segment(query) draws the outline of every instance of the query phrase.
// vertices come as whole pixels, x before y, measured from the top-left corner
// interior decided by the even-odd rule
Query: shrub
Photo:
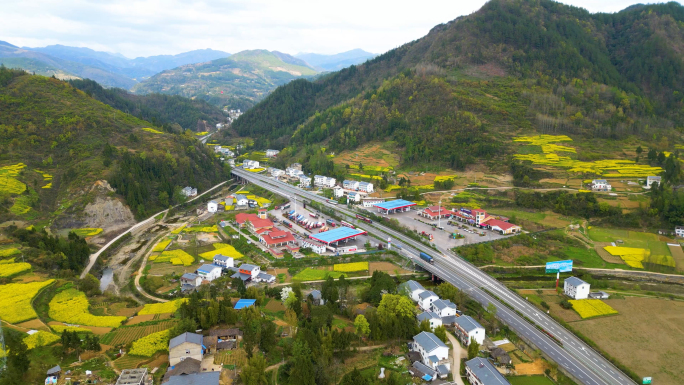
[[[566,299],[564,299],[564,300],[560,302],[560,306],[565,309],[571,309],[573,306],[573,304]]]

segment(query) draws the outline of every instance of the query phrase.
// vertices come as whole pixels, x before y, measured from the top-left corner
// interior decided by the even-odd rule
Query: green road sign
[[[643,380],[642,384],[646,385],[647,384],[652,384],[652,377],[644,377]]]

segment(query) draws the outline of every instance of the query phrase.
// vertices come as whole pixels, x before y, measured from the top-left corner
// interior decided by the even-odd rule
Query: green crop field
[[[643,261],[660,265],[674,267],[675,262],[667,245],[667,242],[661,241],[656,234],[623,230],[592,227],[588,231],[589,238],[597,242],[615,242],[618,246],[649,250],[651,254]],[[624,243],[616,243],[619,239]]]
[[[581,261],[581,264],[577,263],[578,266],[592,268],[606,268],[617,267],[624,267],[623,265],[613,264],[608,263],[603,260],[594,249],[588,249],[581,247],[575,247],[571,246],[566,248],[563,252],[568,258],[577,261]]]

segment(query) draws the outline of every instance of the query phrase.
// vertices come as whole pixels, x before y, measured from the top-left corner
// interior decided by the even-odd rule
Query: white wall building
[[[310,187],[312,179],[302,174],[303,175],[299,175],[299,186],[305,188]]]
[[[419,283],[413,280],[410,280],[405,282],[400,285],[400,293],[404,293],[408,296],[415,302],[419,302],[419,296],[422,292],[426,291],[423,286]]]
[[[465,363],[466,374],[468,381],[471,385],[510,385],[510,383],[487,359],[480,357],[475,357]]]
[[[417,316],[417,319],[419,324],[426,320],[428,321],[432,330],[434,331],[434,329],[442,325],[442,321],[440,316],[437,314],[433,312],[425,311]]]
[[[413,337],[412,350],[418,352],[421,356],[423,364],[433,369],[437,370],[437,366],[443,365],[448,369],[450,369],[449,348],[438,338],[433,333],[427,332],[422,332]]]
[[[350,180],[344,180],[343,183],[342,187],[345,189],[352,190],[357,190],[359,186],[359,182],[358,181]]]
[[[376,204],[380,203],[385,202],[385,199],[383,198],[362,198],[362,203],[363,207],[372,207]]]
[[[243,163],[243,168],[246,169],[256,169],[260,168],[259,163],[259,161],[249,160],[244,160]]]
[[[335,178],[331,178],[326,176],[320,175],[315,175],[314,178],[314,185],[320,187],[327,187],[331,188],[335,186],[335,182],[336,182]]]
[[[469,316],[460,316],[455,319],[454,324],[454,330],[457,336],[465,346],[469,346],[472,340],[476,341],[478,344],[482,345],[485,337],[485,329],[476,320]]]
[[[279,150],[267,149],[265,153],[266,157],[273,157],[278,156],[276,155],[280,152]]]
[[[220,254],[217,255],[213,257],[213,264],[219,266],[223,268],[227,268],[235,266],[234,265],[234,259],[231,257],[224,256]]]
[[[333,189],[333,193],[335,198],[339,198],[343,196],[345,192],[345,191],[342,187],[338,186],[335,186]]]
[[[564,294],[576,300],[588,298],[590,290],[590,284],[576,277],[570,277],[564,280]]]
[[[684,226],[676,226],[675,229],[675,235],[678,237],[684,237]]]
[[[213,200],[207,203],[207,211],[211,213],[216,213],[218,210],[218,202]]]
[[[220,277],[222,273],[222,267],[212,264],[205,264],[197,269],[197,275],[203,278],[203,280],[212,281]]]
[[[323,254],[327,250],[325,245],[321,243],[314,241],[310,239],[306,239],[302,241],[302,248],[309,248],[314,252],[318,254]]]
[[[372,183],[368,182],[359,182],[358,185],[357,189],[362,192],[371,193],[374,191],[374,188]]]
[[[192,197],[197,196],[198,192],[196,188],[193,188],[188,186],[188,187],[183,188],[181,191],[182,194],[187,197]]]
[[[592,181],[592,183],[591,187],[593,191],[611,191],[613,187],[609,184],[607,180],[603,179],[596,179]]]
[[[439,298],[434,292],[425,290],[419,294],[418,295],[418,304],[421,309],[425,311],[430,311],[432,307],[432,303],[435,301],[439,299]]]
[[[432,312],[436,313],[440,317],[452,316],[456,315],[457,306],[449,300],[438,299],[432,303]]]
[[[350,192],[347,194],[348,198],[348,202],[360,202],[360,200],[361,198],[359,193],[357,192]]]
[[[303,174],[303,172],[299,169],[291,167],[287,167],[285,171],[288,176],[294,178],[296,178]]]
[[[249,200],[248,199],[245,195],[240,194],[236,194],[235,197],[235,204],[238,206],[243,206],[247,205]]]
[[[645,188],[650,189],[653,183],[657,183],[660,184],[661,182],[661,177],[659,176],[648,176],[647,179]]]
[[[283,176],[285,175],[285,171],[281,169],[273,168],[271,171],[271,175],[274,177],[278,177]]]

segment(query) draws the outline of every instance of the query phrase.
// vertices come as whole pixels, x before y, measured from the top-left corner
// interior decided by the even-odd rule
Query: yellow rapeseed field
[[[163,132],[153,129],[154,128],[144,127],[146,128],[142,128],[142,130],[148,132],[156,134],[163,134]]]
[[[23,193],[26,189],[26,185],[22,182],[14,178],[19,175],[19,172],[27,166],[21,162],[17,164],[8,166],[0,167],[0,192],[12,194],[19,194]]]
[[[203,227],[199,226],[195,227],[185,227],[182,232],[217,232],[218,230],[217,225],[212,225],[214,226],[207,226]]]
[[[31,270],[31,264],[23,262],[18,263],[4,263],[0,264],[0,277],[11,277],[17,274],[27,271]]]
[[[154,252],[161,252],[165,250],[167,246],[171,243],[171,240],[163,240],[158,243],[155,246],[152,250]]]
[[[235,259],[239,259],[243,257],[243,255],[233,247],[230,245],[222,243],[216,243],[212,245],[215,247],[215,250],[206,252],[200,254],[200,257],[207,259],[213,259],[213,257],[220,254],[225,256],[234,258]]]
[[[602,301],[598,299],[585,299],[581,300],[571,300],[568,302],[572,303],[574,309],[583,319],[612,314],[617,314],[618,312],[608,305]]]
[[[186,226],[185,224],[171,231],[172,234],[179,234]]]
[[[133,342],[132,347],[129,352],[129,354],[133,355],[149,357],[155,354],[156,352],[168,349],[168,345],[170,338],[170,330],[164,330],[159,332],[153,333],[139,339]]]
[[[180,308],[181,304],[188,301],[187,297],[186,298],[179,299],[163,303],[147,304],[139,311],[138,315],[157,314],[170,313],[174,313]]]
[[[354,262],[356,263],[352,263],[336,264],[334,266],[334,271],[347,272],[365,271],[369,270],[369,262]]]
[[[90,314],[88,310],[89,306],[85,293],[75,289],[67,289],[57,294],[49,303],[49,316],[55,320],[66,323],[91,326],[108,327],[118,327],[127,318],[122,316],[97,316]]]
[[[0,286],[0,318],[9,323],[17,323],[38,317],[31,305],[31,301],[41,289],[55,281],[51,279],[41,282],[19,283],[12,283]]]
[[[58,333],[62,333],[65,331],[83,333],[92,333],[92,330],[85,328],[78,327],[74,326],[59,325],[55,324],[56,325],[49,325],[52,330]]]
[[[19,249],[15,248],[8,248],[6,249],[0,249],[0,258],[8,257],[20,253]]]
[[[35,333],[24,338],[23,340],[26,344],[29,350],[37,347],[49,345],[60,340],[60,337],[52,333],[41,330]]]
[[[194,262],[194,258],[189,254],[182,250],[178,249],[176,250],[172,250],[164,251],[158,256],[154,260],[152,257],[148,258],[156,263],[170,262],[175,265],[179,265],[190,266]]]
[[[639,268],[644,268],[642,261],[646,260],[650,255],[650,251],[642,248],[637,248],[614,246],[605,246],[604,249],[610,254],[615,256],[619,256],[628,265],[632,267]]]

